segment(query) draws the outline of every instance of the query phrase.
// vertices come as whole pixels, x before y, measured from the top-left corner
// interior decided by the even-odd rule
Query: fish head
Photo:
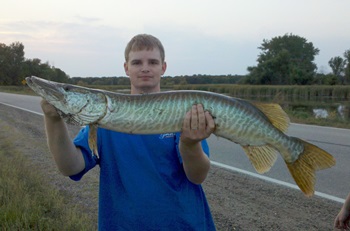
[[[61,117],[66,120],[67,123],[78,125],[82,125],[95,124],[105,115],[107,108],[106,98],[104,93],[102,91],[91,89],[69,84],[59,83],[32,76],[26,78],[27,85],[34,91],[56,108]]]

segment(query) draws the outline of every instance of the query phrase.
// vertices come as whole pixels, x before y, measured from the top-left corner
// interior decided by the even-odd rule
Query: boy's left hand
[[[186,113],[182,128],[181,141],[186,144],[188,145],[197,143],[204,139],[208,138],[214,131],[215,129],[215,123],[213,118],[209,112],[208,111],[204,111],[203,106],[202,104],[196,104],[198,105],[193,105],[191,110],[190,111]]]

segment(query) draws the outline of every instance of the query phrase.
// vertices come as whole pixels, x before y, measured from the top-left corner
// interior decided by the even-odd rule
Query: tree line
[[[161,81],[162,86],[184,85],[187,84],[235,84],[237,83],[246,76],[240,75],[208,75],[194,74],[196,75],[191,75],[173,76],[175,77],[169,76],[162,76]],[[119,77],[72,77],[69,82],[72,84],[84,86],[93,85],[130,85],[130,81],[128,77]]]
[[[69,76],[65,72],[60,69],[50,65],[48,62],[43,63],[39,58],[30,59],[26,59],[24,55],[24,45],[19,42],[14,42],[7,46],[6,44],[0,43],[0,85],[21,85],[25,77],[34,75],[35,76],[39,76],[51,80],[59,82],[68,82]]]
[[[319,54],[319,49],[314,47],[312,42],[308,42],[306,38],[291,34],[275,37],[269,40],[264,39],[260,47],[258,47],[261,51],[257,59],[257,66],[251,66],[246,69],[250,72],[246,75],[205,75],[201,74],[177,76],[166,76],[162,78],[162,86],[193,84],[245,84],[268,85],[308,85],[312,84],[325,85],[341,85],[350,84],[350,49],[343,52],[343,56],[332,57],[328,63],[333,72],[329,73],[317,73],[317,66],[314,62],[315,56]],[[50,65],[48,62],[42,63],[39,58],[27,59],[24,56],[24,45],[19,42],[14,42],[8,46],[4,44],[0,43],[0,85],[20,85],[26,76],[35,75],[50,80],[58,82],[65,82],[80,85],[130,85],[129,79],[125,76],[115,77],[76,77],[70,78],[65,72],[60,69]]]

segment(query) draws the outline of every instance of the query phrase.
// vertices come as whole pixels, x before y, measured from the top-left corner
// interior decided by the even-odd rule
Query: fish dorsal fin
[[[88,141],[89,147],[91,150],[92,151],[92,155],[99,159],[98,149],[97,138],[97,132],[98,126],[95,124],[90,124],[89,129],[89,137]]]
[[[279,104],[270,103],[252,102],[251,102],[254,106],[258,108],[261,112],[267,116],[272,125],[276,127],[278,129],[283,132],[286,132],[289,126],[290,122],[290,120],[288,116],[284,110],[283,110]]]
[[[244,146],[242,147],[244,150],[250,161],[258,173],[262,174],[269,171],[270,169],[274,164],[277,159],[277,151],[273,148],[269,146],[265,145],[266,146]]]

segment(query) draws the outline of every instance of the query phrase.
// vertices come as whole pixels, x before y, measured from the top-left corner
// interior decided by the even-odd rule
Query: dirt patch
[[[342,204],[317,197],[307,198],[299,191],[281,186],[235,172],[228,171],[217,167],[212,167],[207,179],[203,185],[210,205],[216,226],[218,230],[283,230],[296,231],[305,230],[310,231],[315,230],[333,230],[333,221]],[[98,186],[99,172],[97,168],[90,172],[79,182],[75,182],[61,175],[58,171],[47,148],[43,122],[43,117],[11,108],[0,104],[0,121],[13,128],[12,131],[26,138],[13,141],[17,146],[31,162],[34,171],[41,171],[57,189],[67,197],[68,205],[81,206],[83,212],[87,213],[97,222]],[[72,138],[78,131],[79,127],[69,127]],[[95,230],[96,226],[90,229]]]
[[[317,197],[307,198],[299,191],[250,177],[239,173],[228,171],[218,168],[213,168],[204,186],[218,230],[293,230],[297,231],[304,230],[332,230],[333,221],[340,208],[341,204]]]

